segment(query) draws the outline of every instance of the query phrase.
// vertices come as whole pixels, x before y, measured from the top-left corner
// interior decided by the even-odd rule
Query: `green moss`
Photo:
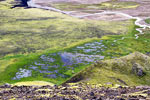
[[[123,34],[127,31],[127,27],[132,22],[128,21],[120,22],[112,21],[114,22],[98,21],[90,21],[73,18],[59,13],[47,11],[45,11],[38,9],[30,9],[16,8],[14,9],[4,9],[0,10],[1,15],[0,16],[1,17],[0,21],[1,25],[0,30],[0,39],[1,37],[0,43],[1,47],[0,48],[0,56],[2,57],[6,55],[12,55],[28,53],[32,53],[41,52],[45,50],[60,48],[66,47],[73,44],[82,41],[80,40],[85,40],[85,41],[90,38],[94,38],[109,34],[110,33],[114,34],[118,34],[121,29]],[[125,23],[125,27],[123,26]]]
[[[104,45],[109,47],[104,51],[97,54],[105,56],[105,59],[109,59],[113,57],[119,57],[127,55],[135,51],[138,51],[143,53],[150,52],[149,42],[149,32],[146,32],[146,34],[142,34],[139,39],[135,39],[134,35],[138,33],[135,29],[138,27],[134,25],[134,20],[124,21],[97,21],[78,19],[67,16],[59,13],[37,9],[27,9],[19,8],[11,9],[6,6],[10,6],[6,1],[4,7],[0,7],[0,18],[1,16],[0,23],[1,24],[0,31],[0,54],[1,58],[0,59],[0,67],[1,71],[0,76],[0,82],[1,84],[6,82],[13,83],[21,81],[27,81],[40,80],[52,82],[56,84],[61,84],[67,80],[74,76],[79,72],[81,72],[90,65],[82,66],[82,64],[79,68],[75,69],[75,74],[69,70],[64,73],[70,76],[66,78],[60,78],[54,79],[44,78],[38,73],[34,72],[34,76],[28,78],[24,78],[20,80],[11,80],[11,79],[19,69],[29,65],[38,60],[39,56],[43,54],[56,53],[54,52],[64,51],[73,52],[73,49],[77,46],[83,46],[85,43],[98,41],[102,39]],[[122,70],[123,65],[115,63],[112,64],[115,66],[109,67],[104,68],[98,69],[93,69],[95,78],[89,82],[98,83],[99,82],[103,84],[109,81],[119,84],[121,83],[115,79],[117,78],[122,79],[129,84],[148,84],[149,80],[149,74],[145,77],[141,79],[136,77],[137,76],[125,74],[125,72],[129,72],[129,67],[125,65],[125,70]],[[101,37],[105,35],[109,35],[110,36]],[[120,39],[125,36],[124,40]],[[78,52],[82,54],[82,50]],[[114,42],[115,39],[118,42]],[[59,60],[61,58],[55,58]],[[116,78],[110,78],[111,76]]]
[[[109,2],[105,2],[100,4],[100,6],[104,9],[124,9],[135,8],[139,6],[138,3],[134,2],[122,2],[116,1],[113,1]]]
[[[150,57],[144,55],[140,53],[135,53],[124,57],[110,60],[101,61],[94,65],[94,66],[95,67],[91,66],[89,68],[82,71],[75,76],[76,78],[79,77],[84,77],[79,81],[82,82],[93,84],[100,84],[104,85],[110,82],[113,84],[127,85],[131,86],[140,85],[149,85],[149,75],[150,77],[149,71],[146,71],[146,67],[150,64]],[[141,64],[144,72],[146,72],[146,75],[142,77],[137,76],[132,73],[132,63],[135,62]],[[148,57],[147,58],[147,59],[144,58]],[[115,63],[117,64],[114,64]]]
[[[123,1],[125,2],[116,0],[114,1],[105,2],[98,4],[83,4],[69,3],[61,3],[63,2],[59,3],[50,4],[50,6],[56,7],[58,9],[69,11],[68,10],[70,11],[75,10],[99,10],[97,9],[109,10],[114,9],[112,10],[117,9],[128,9],[135,8],[139,6],[139,4],[135,2]]]
[[[150,48],[149,43],[150,43],[149,39],[150,33],[148,30],[143,32],[145,33],[138,36],[140,37],[137,39],[136,40],[134,34],[138,34],[138,32],[134,29],[138,28],[137,26],[133,25],[132,24],[129,28],[129,34],[124,35],[120,35],[108,36],[108,38],[104,39],[103,42],[108,48],[103,52],[99,53],[99,55],[101,55],[105,56],[105,59],[109,59],[113,57],[117,58],[113,60],[108,60],[108,61],[104,63],[99,63],[95,65],[98,67],[93,68],[92,66],[90,70],[88,70],[86,69],[81,71],[80,73],[73,77],[79,77],[83,76],[85,78],[81,80],[81,82],[85,82],[93,84],[94,83],[99,84],[103,84],[103,85],[109,82],[114,83],[112,84],[117,84],[126,85],[123,83],[126,83],[128,85],[149,85],[149,69],[148,67],[150,63],[150,59],[147,55],[147,57],[145,57],[141,54],[137,54],[134,58],[131,54],[131,56],[126,56],[125,60],[124,58],[116,59],[118,58],[132,53],[133,52],[138,51],[145,54],[150,52]],[[132,68],[132,64],[133,62],[137,62],[138,63],[144,68],[144,72],[146,73],[146,76],[142,77],[139,77],[131,73]],[[123,36],[126,39],[122,39]],[[117,40],[115,43],[114,40]],[[96,40],[94,41],[98,41],[100,40]],[[82,45],[81,45],[79,46],[84,46]],[[80,51],[81,53],[83,52],[81,51]],[[110,45],[113,44],[115,45]]]
[[[145,22],[148,24],[150,24],[150,18],[146,19],[145,18]]]

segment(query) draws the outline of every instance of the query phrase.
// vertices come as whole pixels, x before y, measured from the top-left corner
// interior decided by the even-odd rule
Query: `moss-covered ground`
[[[111,86],[113,84],[127,85],[131,86],[140,85],[150,85],[149,82],[150,82],[149,79],[150,76],[149,71],[150,57],[147,56],[141,53],[137,52],[131,54],[120,58],[116,58],[111,60],[98,61],[96,64],[92,65],[84,70],[80,72],[70,80],[67,82],[71,82],[75,80],[73,79],[77,79],[79,83],[80,82],[83,82],[93,84],[101,84],[105,86],[105,85],[109,85]],[[143,68],[142,69],[144,73],[143,76],[139,76],[133,72],[133,66],[135,63],[141,65],[137,67]]]
[[[148,24],[150,24],[150,18],[146,18],[148,19],[145,19],[145,22]]]
[[[76,68],[74,64],[68,67],[75,68],[74,70],[70,69],[66,69],[68,66],[63,67],[64,62],[61,61],[61,57],[59,53],[67,52],[72,53],[78,53],[86,55],[99,55],[104,56],[104,59],[116,58],[127,55],[133,52],[138,51],[144,53],[150,52],[150,47],[149,45],[150,41],[148,37],[150,36],[149,31],[145,31],[145,34],[140,35],[140,38],[136,39],[134,35],[138,33],[135,29],[138,27],[134,25],[134,20],[122,21],[97,21],[78,19],[74,18],[55,12],[32,8],[30,9],[18,8],[10,9],[11,5],[9,0],[5,1],[1,1],[0,12],[0,26],[1,24],[0,31],[0,57],[1,55],[0,62],[0,83],[2,84],[7,82],[12,83],[24,81],[46,81],[51,82],[55,84],[61,84],[79,72],[93,63],[93,62],[88,63],[84,64],[79,64]],[[48,74],[42,74],[37,71],[33,70],[32,76],[24,78],[17,80],[12,80],[20,68],[29,69],[30,66],[36,66],[35,62],[39,62],[43,64],[50,64],[50,66],[59,65],[59,68],[49,69],[49,71],[53,71],[58,70],[59,74],[55,73],[57,77],[54,78],[42,77]],[[44,62],[39,58],[43,55],[47,56],[51,54],[56,54],[56,56],[49,56],[54,58],[56,62],[50,63]],[[117,74],[110,70],[102,69],[104,74],[106,72]],[[93,49],[94,46],[101,48],[96,48],[96,52],[91,51],[91,47]],[[92,46],[86,46],[85,44],[93,45],[93,43],[99,43]],[[66,75],[66,77],[61,77],[58,75],[61,74]],[[79,48],[84,48],[89,52],[86,52]],[[129,75],[121,75],[123,79]],[[146,80],[143,84],[148,84]],[[39,70],[43,67],[38,66]],[[136,77],[132,79],[137,79]]]
[[[106,2],[105,2],[98,4],[85,4],[71,3],[72,2],[66,3],[67,2],[61,3],[63,2],[59,3],[55,3],[48,5],[51,6],[52,6],[58,9],[69,11],[76,10],[113,10],[126,9],[130,9],[138,7],[139,5],[138,3],[129,1],[123,1],[114,0]]]

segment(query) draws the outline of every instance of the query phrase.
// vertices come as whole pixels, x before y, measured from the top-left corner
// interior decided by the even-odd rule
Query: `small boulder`
[[[6,88],[10,88],[12,86],[8,83],[5,83],[4,86]]]
[[[144,73],[142,66],[140,64],[136,63],[134,63],[132,67],[132,73],[133,73],[140,77],[140,76],[144,76],[145,75],[145,71]]]
[[[90,92],[90,96],[94,96],[95,95],[94,92]]]

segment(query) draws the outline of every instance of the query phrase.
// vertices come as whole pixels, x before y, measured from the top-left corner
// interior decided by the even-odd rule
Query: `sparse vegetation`
[[[66,2],[62,3],[57,3],[51,4],[49,5],[55,7],[59,9],[68,11],[69,9],[69,11],[76,10],[82,10],[80,9],[85,10],[94,10],[92,9],[97,10],[101,10],[99,9],[104,10],[109,10],[122,9],[126,9],[135,8],[139,6],[139,4],[135,2],[130,2],[126,1],[126,2],[115,0],[117,1],[102,2],[104,3],[96,4],[85,4],[67,3]]]
[[[150,24],[150,18],[146,19],[145,18],[145,22],[148,24]]]

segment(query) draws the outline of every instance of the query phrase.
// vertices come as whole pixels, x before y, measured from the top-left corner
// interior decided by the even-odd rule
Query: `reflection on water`
[[[32,71],[30,70],[20,68],[18,72],[17,72],[15,77],[12,78],[12,80],[16,80],[26,77],[30,77],[32,75]]]
[[[102,43],[104,41],[99,41],[101,42],[97,42],[87,43],[81,46],[76,46],[78,47],[73,48],[71,52],[67,51],[63,52],[59,52],[46,55],[41,55],[37,61],[33,62],[33,64],[28,66],[25,66],[25,68],[23,72],[21,72],[23,74],[17,74],[20,73],[20,70],[16,73],[16,76],[12,79],[20,79],[26,77],[30,77],[32,74],[32,72],[37,72],[42,75],[46,78],[56,78],[60,77],[65,78],[69,76],[69,75],[66,74],[67,71],[72,70],[71,72],[74,72],[75,69],[80,67],[82,65],[86,65],[91,64],[99,60],[102,60],[106,57],[97,53],[103,52],[107,47]]]

